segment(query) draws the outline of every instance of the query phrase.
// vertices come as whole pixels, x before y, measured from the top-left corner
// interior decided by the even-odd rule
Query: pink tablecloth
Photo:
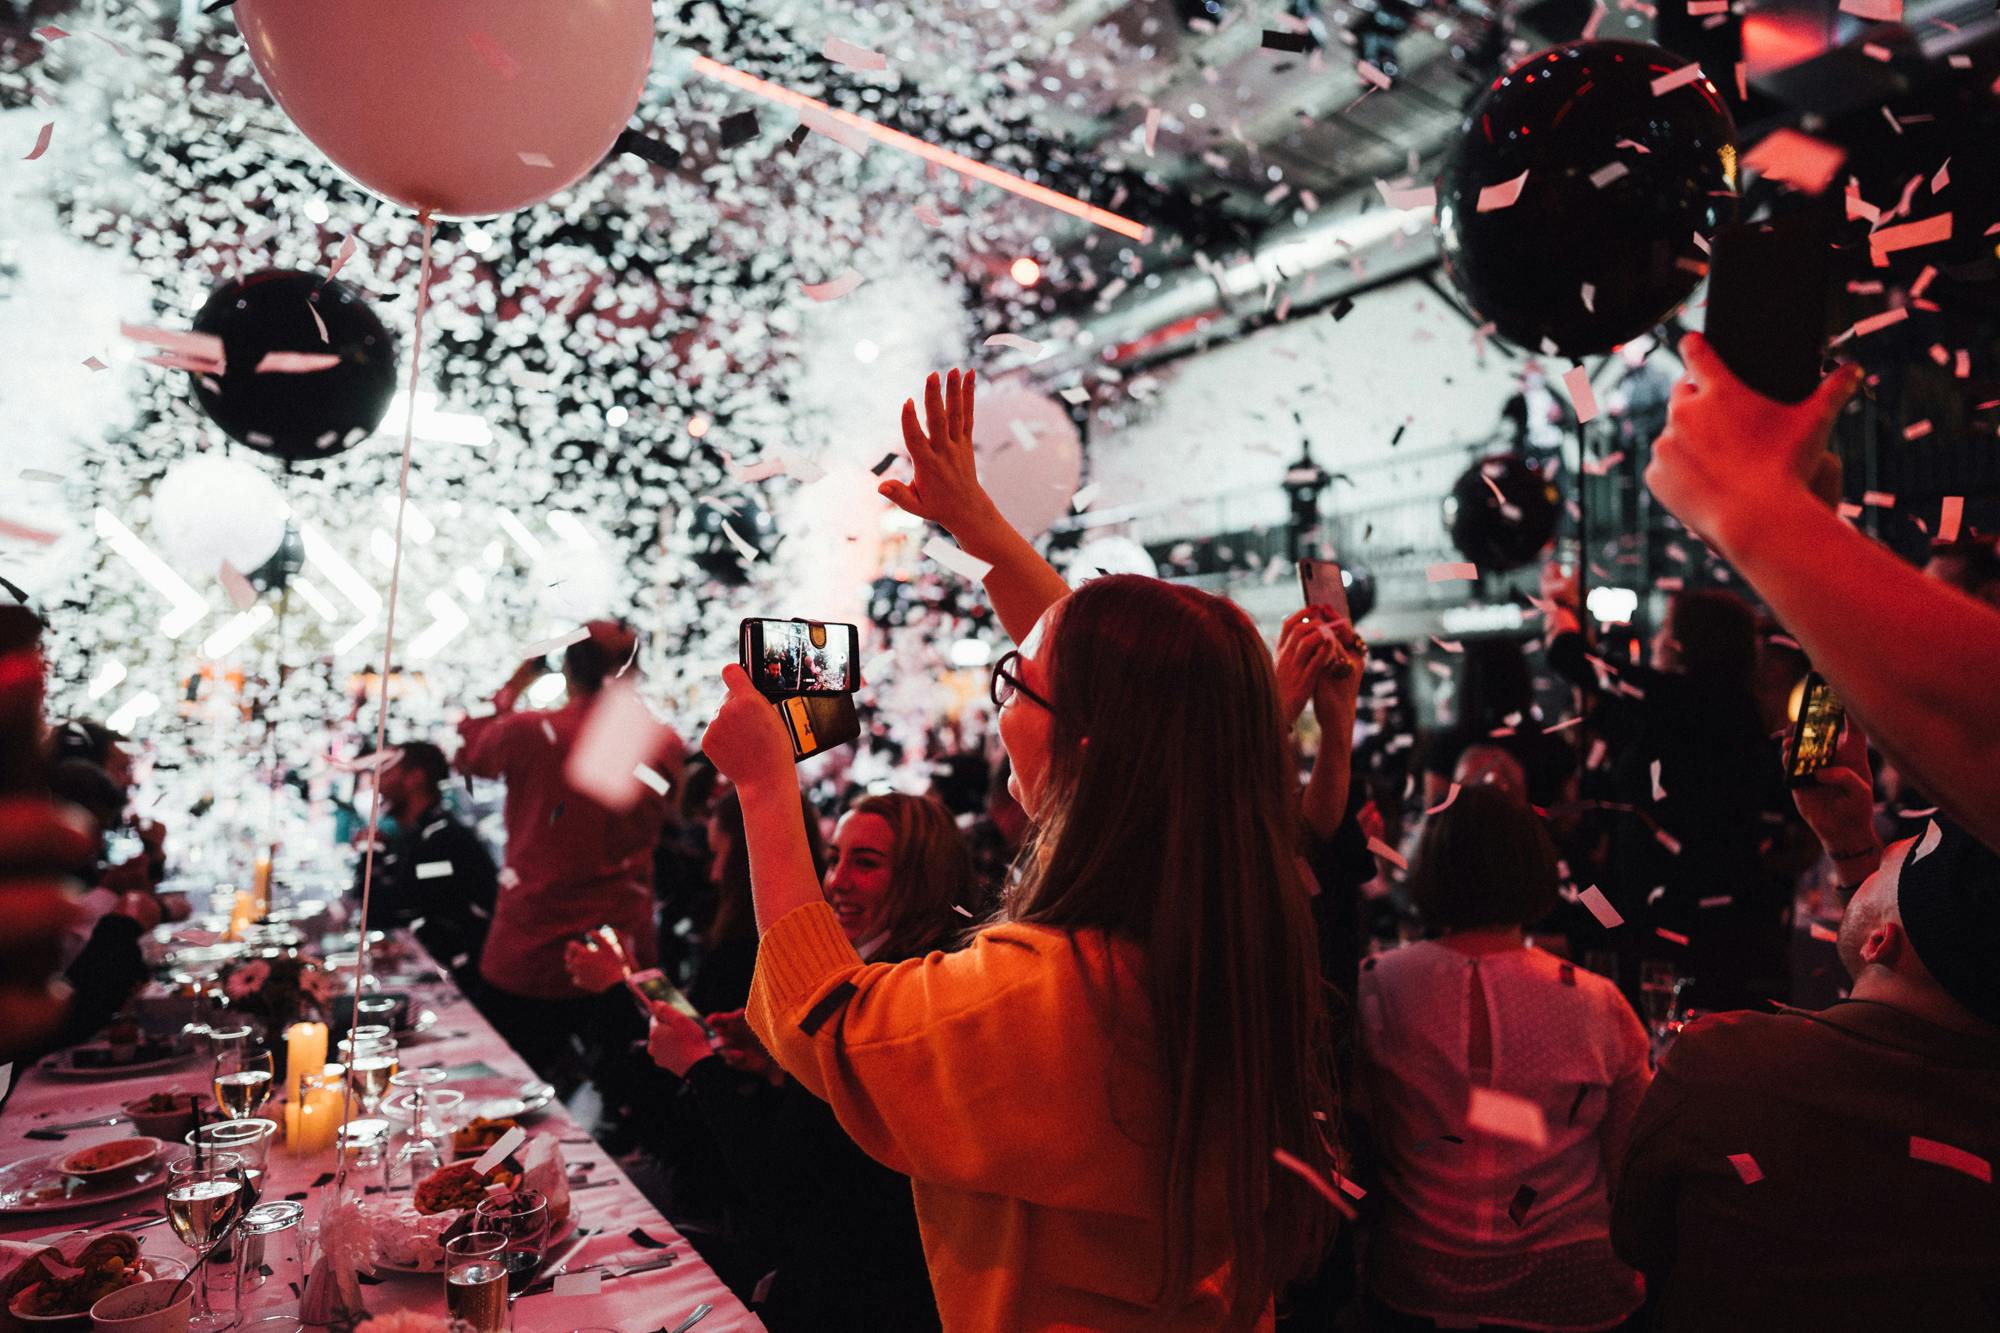
[[[586,1327],[643,1333],[675,1325],[703,1301],[715,1308],[698,1326],[699,1333],[748,1333],[764,1329],[604,1152],[556,1105],[530,1128],[559,1135],[571,1178],[594,1182],[571,1194],[579,1226],[596,1232],[568,1264],[568,1271],[676,1256],[668,1268],[606,1281],[597,1296],[533,1295],[515,1301],[512,1323],[517,1333],[560,1333]],[[53,1079],[38,1070],[15,1071],[20,1084],[0,1118],[0,1164],[130,1135],[129,1124],[71,1132],[59,1143],[24,1138],[33,1128],[117,1113],[120,1104],[158,1090],[205,1090],[206,1062],[192,1059],[170,1071],[127,1079],[83,1082]],[[405,1045],[404,1064],[450,1067],[481,1061],[509,1081],[526,1081],[532,1073],[468,1002],[446,985],[425,987],[419,1001],[439,1013],[433,1035]],[[0,1213],[0,1242],[48,1239],[162,1210],[161,1198],[145,1196],[57,1213]],[[363,1289],[371,1315],[404,1309],[443,1313],[442,1278],[381,1273],[381,1283]],[[309,1159],[290,1156],[279,1146],[272,1154],[264,1198],[271,1201],[304,1190],[309,1223],[317,1218],[320,1192],[313,1183],[332,1166],[331,1153]],[[163,1224],[141,1230],[149,1252],[184,1257],[186,1253]],[[636,1227],[667,1248],[642,1248],[630,1235]],[[249,1304],[251,1313],[290,1294],[281,1291]]]

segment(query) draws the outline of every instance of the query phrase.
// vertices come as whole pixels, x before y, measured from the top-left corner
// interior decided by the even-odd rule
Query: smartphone
[[[1787,749],[1786,767],[1788,784],[1794,786],[1810,785],[1818,774],[1833,758],[1845,724],[1844,707],[1825,680],[1817,672],[1808,674],[1801,686],[1792,736]]]
[[[659,969],[655,968],[632,974],[626,978],[626,985],[638,1000],[642,1011],[650,1013],[651,1003],[664,1003],[698,1023],[707,1031],[708,1026],[704,1018],[682,991]]]
[[[1801,403],[1818,387],[1826,340],[1832,254],[1829,215],[1824,204],[1818,203],[1763,224],[1744,224],[1725,228],[1713,238],[1704,334],[1731,372],[1757,393],[1783,403]]]
[[[740,660],[743,668],[761,692],[772,697],[849,694],[859,687],[858,663],[859,657],[858,629],[854,624],[772,619],[746,619],[741,622]]]
[[[1345,575],[1338,564],[1332,561],[1303,558],[1298,561],[1299,577],[1306,606],[1331,606],[1341,618],[1351,620]]]
[[[798,695],[781,698],[776,702],[791,741],[796,763],[858,739],[860,726],[851,694],[833,695]]]

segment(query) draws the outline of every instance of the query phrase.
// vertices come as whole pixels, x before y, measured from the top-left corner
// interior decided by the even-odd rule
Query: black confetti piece
[[[1450,1143],[1462,1145],[1465,1141],[1460,1137],[1455,1135],[1447,1134],[1440,1137],[1445,1141]]]
[[[283,1196],[286,1201],[304,1201],[308,1196],[307,1191],[294,1191]]]
[[[1342,297],[1331,309],[1331,318],[1337,322],[1343,319],[1352,311],[1355,303],[1351,297]]]
[[[322,1172],[314,1181],[311,1188],[316,1189],[322,1188],[331,1183],[334,1178],[334,1173],[330,1172]]]
[[[28,1130],[23,1137],[33,1139],[47,1141],[61,1141],[67,1138],[66,1133],[45,1129]]]
[[[1538,1192],[1530,1186],[1522,1185],[1517,1190],[1508,1208],[1508,1215],[1518,1228],[1523,1226],[1525,1217],[1537,1197]]]
[[[681,160],[680,154],[665,144],[635,131],[628,130],[621,133],[615,144],[616,151],[629,154],[657,166],[670,167],[677,166]]]
[[[1574,1125],[1580,1112],[1589,1089],[1589,1084],[1580,1086],[1574,1099],[1568,1115],[1568,1123]]]
[[[1407,428],[1407,424],[1399,425],[1394,433],[1390,442],[1390,447],[1395,447],[1403,437]]]
[[[652,1237],[641,1228],[635,1227],[628,1235],[628,1239],[638,1246],[647,1249],[661,1249],[668,1248],[667,1244]]]
[[[357,1271],[355,1275],[359,1282],[366,1285],[382,1285],[383,1279],[367,1273]]]
[[[1562,985],[1573,988],[1576,986],[1576,970],[1573,964],[1566,962],[1562,962],[1559,969],[1559,978]]]
[[[759,128],[755,111],[743,110],[724,117],[719,126],[721,147],[726,150],[735,148],[758,137]]]
[[[873,474],[879,477],[886,473],[889,468],[894,465],[900,455],[892,452],[887,454],[870,469]]]
[[[789,154],[796,154],[803,144],[809,132],[809,127],[802,122],[788,138],[783,147],[784,151]]]
[[[1278,30],[1264,29],[1261,44],[1264,49],[1294,53],[1305,53],[1311,49],[1311,37],[1307,34]]]

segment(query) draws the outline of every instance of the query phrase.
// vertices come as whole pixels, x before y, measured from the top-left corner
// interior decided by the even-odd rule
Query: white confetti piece
[[[330,336],[326,325],[318,310],[315,302],[308,300],[307,309],[313,320],[321,342],[330,345]]]
[[[1081,512],[1089,507],[1096,500],[1101,490],[1101,484],[1093,482],[1080,488],[1072,497],[1071,504],[1074,511]]]
[[[1942,836],[1940,826],[1933,820],[1927,823],[1925,832],[1909,855],[1907,864],[1914,865],[1935,850],[1940,843]]]
[[[1406,211],[1429,211],[1435,208],[1436,194],[1434,186],[1418,186],[1396,185],[1384,180],[1376,180],[1376,187],[1390,208]]]
[[[1547,1146],[1548,1138],[1545,1115],[1538,1105],[1523,1098],[1490,1088],[1473,1087],[1466,1117],[1467,1127],[1480,1132],[1541,1148]]]
[[[1650,762],[1649,772],[1652,795],[1651,799],[1656,802],[1663,800],[1666,794],[1661,782],[1662,761],[1657,759]]]
[[[1909,1141],[1909,1155],[1913,1160],[1935,1164],[1960,1172],[1988,1184],[1992,1183],[1993,1177],[1991,1163],[1986,1159],[1961,1148],[1923,1137],[1912,1135]]]
[[[720,525],[725,537],[745,563],[755,562],[761,556],[758,548],[744,537],[731,522],[725,520]]]
[[[290,351],[270,351],[265,353],[253,370],[259,374],[279,373],[288,374],[314,373],[340,366],[342,359],[339,355],[328,353],[310,353]]]
[[[231,604],[240,612],[249,611],[256,603],[259,595],[245,576],[226,558],[221,562],[218,572],[218,577]]]
[[[30,151],[26,154],[24,160],[31,161],[37,160],[45,154],[51,144],[54,122],[48,122],[41,127],[34,145]]]
[[[867,134],[824,110],[808,107],[801,111],[800,120],[811,132],[827,138],[864,157],[872,150],[875,141]]]
[[[1477,199],[1476,212],[1483,213],[1505,209],[1517,203],[1530,175],[1529,170],[1512,179],[1482,188]]]
[[[1014,333],[1001,333],[990,336],[984,341],[983,346],[990,347],[1002,347],[1020,351],[1031,357],[1039,357],[1043,350],[1043,344]]]
[[[667,778],[647,764],[642,763],[635,766],[633,777],[662,797],[668,794],[670,784]]]
[[[802,290],[812,300],[818,302],[829,302],[845,297],[859,287],[865,280],[862,275],[852,269],[828,282],[814,284],[802,284]]]
[[[543,153],[525,152],[517,152],[517,157],[523,165],[534,168],[552,169],[554,165],[553,161]]]
[[[1728,1154],[1727,1159],[1745,1185],[1754,1184],[1764,1179],[1764,1175],[1753,1156],[1747,1153]]]
[[[64,474],[31,467],[23,467],[18,474],[21,480],[33,482],[54,483],[63,483],[66,479]]]
[[[822,48],[822,55],[831,62],[863,72],[881,72],[887,70],[888,58],[883,54],[847,41],[837,36],[828,36]]]
[[[1698,63],[1694,63],[1682,67],[1652,80],[1651,89],[1653,96],[1658,97],[1701,80],[1704,76]]]
[[[473,1174],[483,1177],[497,1167],[528,1138],[525,1130],[517,1125],[507,1131],[473,1163]]]
[[[1601,189],[1630,173],[1626,164],[1620,161],[1613,161],[1590,174],[1589,181],[1595,187]]]
[[[1059,396],[1066,402],[1074,406],[1081,406],[1090,400],[1090,391],[1082,386],[1070,386],[1059,391]]]
[[[1577,900],[1588,909],[1600,925],[1607,929],[1615,928],[1623,924],[1624,919],[1599,888],[1593,885],[1583,890]]]
[[[1596,418],[1599,410],[1587,369],[1581,365],[1564,372],[1563,383],[1571,398],[1579,425]]]
[[[1407,860],[1397,850],[1378,838],[1371,837],[1367,843],[1367,851],[1380,858],[1400,870],[1407,870],[1408,866]]]
[[[1432,583],[1475,579],[1479,576],[1477,566],[1471,562],[1446,562],[1430,565],[1426,570],[1427,580]]]
[[[954,543],[942,536],[934,536],[923,547],[923,553],[934,561],[969,581],[978,582],[992,569],[991,564],[965,552]]]
[[[639,800],[644,786],[635,774],[639,765],[659,755],[669,739],[670,730],[655,719],[635,690],[620,678],[605,685],[593,699],[563,772],[568,785],[614,812],[628,810]]]
[[[419,863],[415,869],[416,877],[420,880],[447,878],[453,876],[453,865],[449,860]]]
[[[562,1273],[555,1278],[550,1294],[555,1297],[594,1297],[600,1295],[602,1289],[603,1275],[599,1270],[574,1273]]]
[[[589,638],[589,631],[587,627],[580,626],[566,634],[529,644],[520,653],[521,660],[526,661],[534,660],[561,652],[569,646]]]
[[[1273,1162],[1297,1176],[1318,1193],[1332,1206],[1350,1220],[1357,1219],[1358,1213],[1333,1183],[1336,1177],[1325,1177],[1285,1149],[1277,1148],[1272,1153]]]

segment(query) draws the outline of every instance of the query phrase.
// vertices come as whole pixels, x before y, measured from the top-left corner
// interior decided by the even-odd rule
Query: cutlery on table
[[[38,1134],[58,1134],[114,1124],[129,1119],[122,1111],[121,1112],[65,1124],[37,1126],[27,1132],[27,1136],[31,1137]]]
[[[704,1302],[698,1305],[688,1317],[668,1333],[686,1333],[697,1323],[708,1315],[714,1307],[709,1303]]]
[[[554,1279],[566,1271],[569,1262],[582,1247],[595,1233],[581,1230],[565,1247],[547,1260],[535,1278],[521,1291],[520,1295],[530,1295],[553,1285]]]

